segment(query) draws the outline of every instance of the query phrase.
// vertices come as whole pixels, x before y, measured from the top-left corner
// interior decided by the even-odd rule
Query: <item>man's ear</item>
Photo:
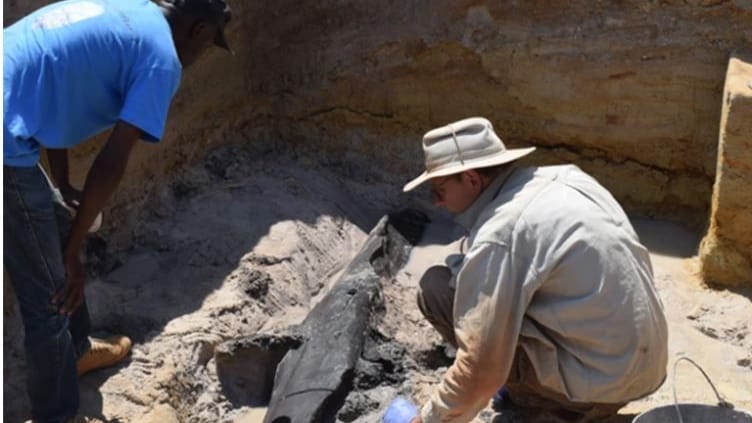
[[[483,179],[481,175],[474,169],[470,169],[463,172],[463,177],[466,178],[472,188],[475,190],[481,191],[484,187],[483,186]]]
[[[199,20],[194,23],[190,29],[190,37],[193,39],[197,38],[201,38],[204,32],[209,30],[210,25],[206,21],[202,20]]]

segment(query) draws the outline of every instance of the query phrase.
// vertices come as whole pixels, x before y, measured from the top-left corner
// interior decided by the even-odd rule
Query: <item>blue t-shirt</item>
[[[162,137],[170,102],[179,85],[182,69],[173,41],[170,27],[160,9],[149,0],[67,0],[41,8],[4,30],[4,164],[11,166],[33,166],[39,161],[40,147],[67,148],[75,145],[123,120],[142,130],[144,139],[157,142]]]

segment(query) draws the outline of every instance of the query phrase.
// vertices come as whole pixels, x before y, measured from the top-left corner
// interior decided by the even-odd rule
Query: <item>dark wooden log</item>
[[[382,218],[370,233],[366,241],[332,289],[313,309],[306,318],[299,329],[305,340],[302,346],[287,353],[278,366],[270,402],[264,423],[287,423],[332,422],[351,387],[355,366],[362,351],[364,338],[369,324],[371,311],[380,300],[381,278],[394,275],[404,264],[411,248],[419,239],[428,222],[427,218],[423,213],[408,209]]]

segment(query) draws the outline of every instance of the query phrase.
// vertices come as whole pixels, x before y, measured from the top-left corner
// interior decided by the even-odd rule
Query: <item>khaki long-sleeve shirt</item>
[[[454,308],[455,333],[458,344],[457,357],[420,413],[424,422],[467,422],[486,406],[491,396],[506,382],[518,345],[527,354],[542,385],[564,395],[573,402],[592,403],[621,403],[642,397],[656,390],[665,378],[667,355],[667,326],[661,304],[653,285],[652,270],[648,252],[640,242],[626,215],[610,193],[577,167],[569,165],[511,170],[497,178],[457,220],[469,229],[467,252],[456,275],[456,290]]]

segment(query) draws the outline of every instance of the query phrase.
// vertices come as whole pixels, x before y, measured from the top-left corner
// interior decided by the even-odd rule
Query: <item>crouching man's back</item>
[[[651,393],[659,387],[665,378],[667,355],[667,326],[661,303],[655,290],[648,251],[640,242],[627,217],[612,196],[592,178],[574,166],[536,167],[515,170],[502,185],[496,197],[484,208],[471,231],[472,246],[495,242],[508,248],[517,278],[502,279],[499,296],[518,292],[516,315],[522,314],[518,343],[542,388],[561,394],[569,401],[583,403],[625,403]],[[473,287],[458,286],[458,293],[471,290],[470,297],[475,297]]]

